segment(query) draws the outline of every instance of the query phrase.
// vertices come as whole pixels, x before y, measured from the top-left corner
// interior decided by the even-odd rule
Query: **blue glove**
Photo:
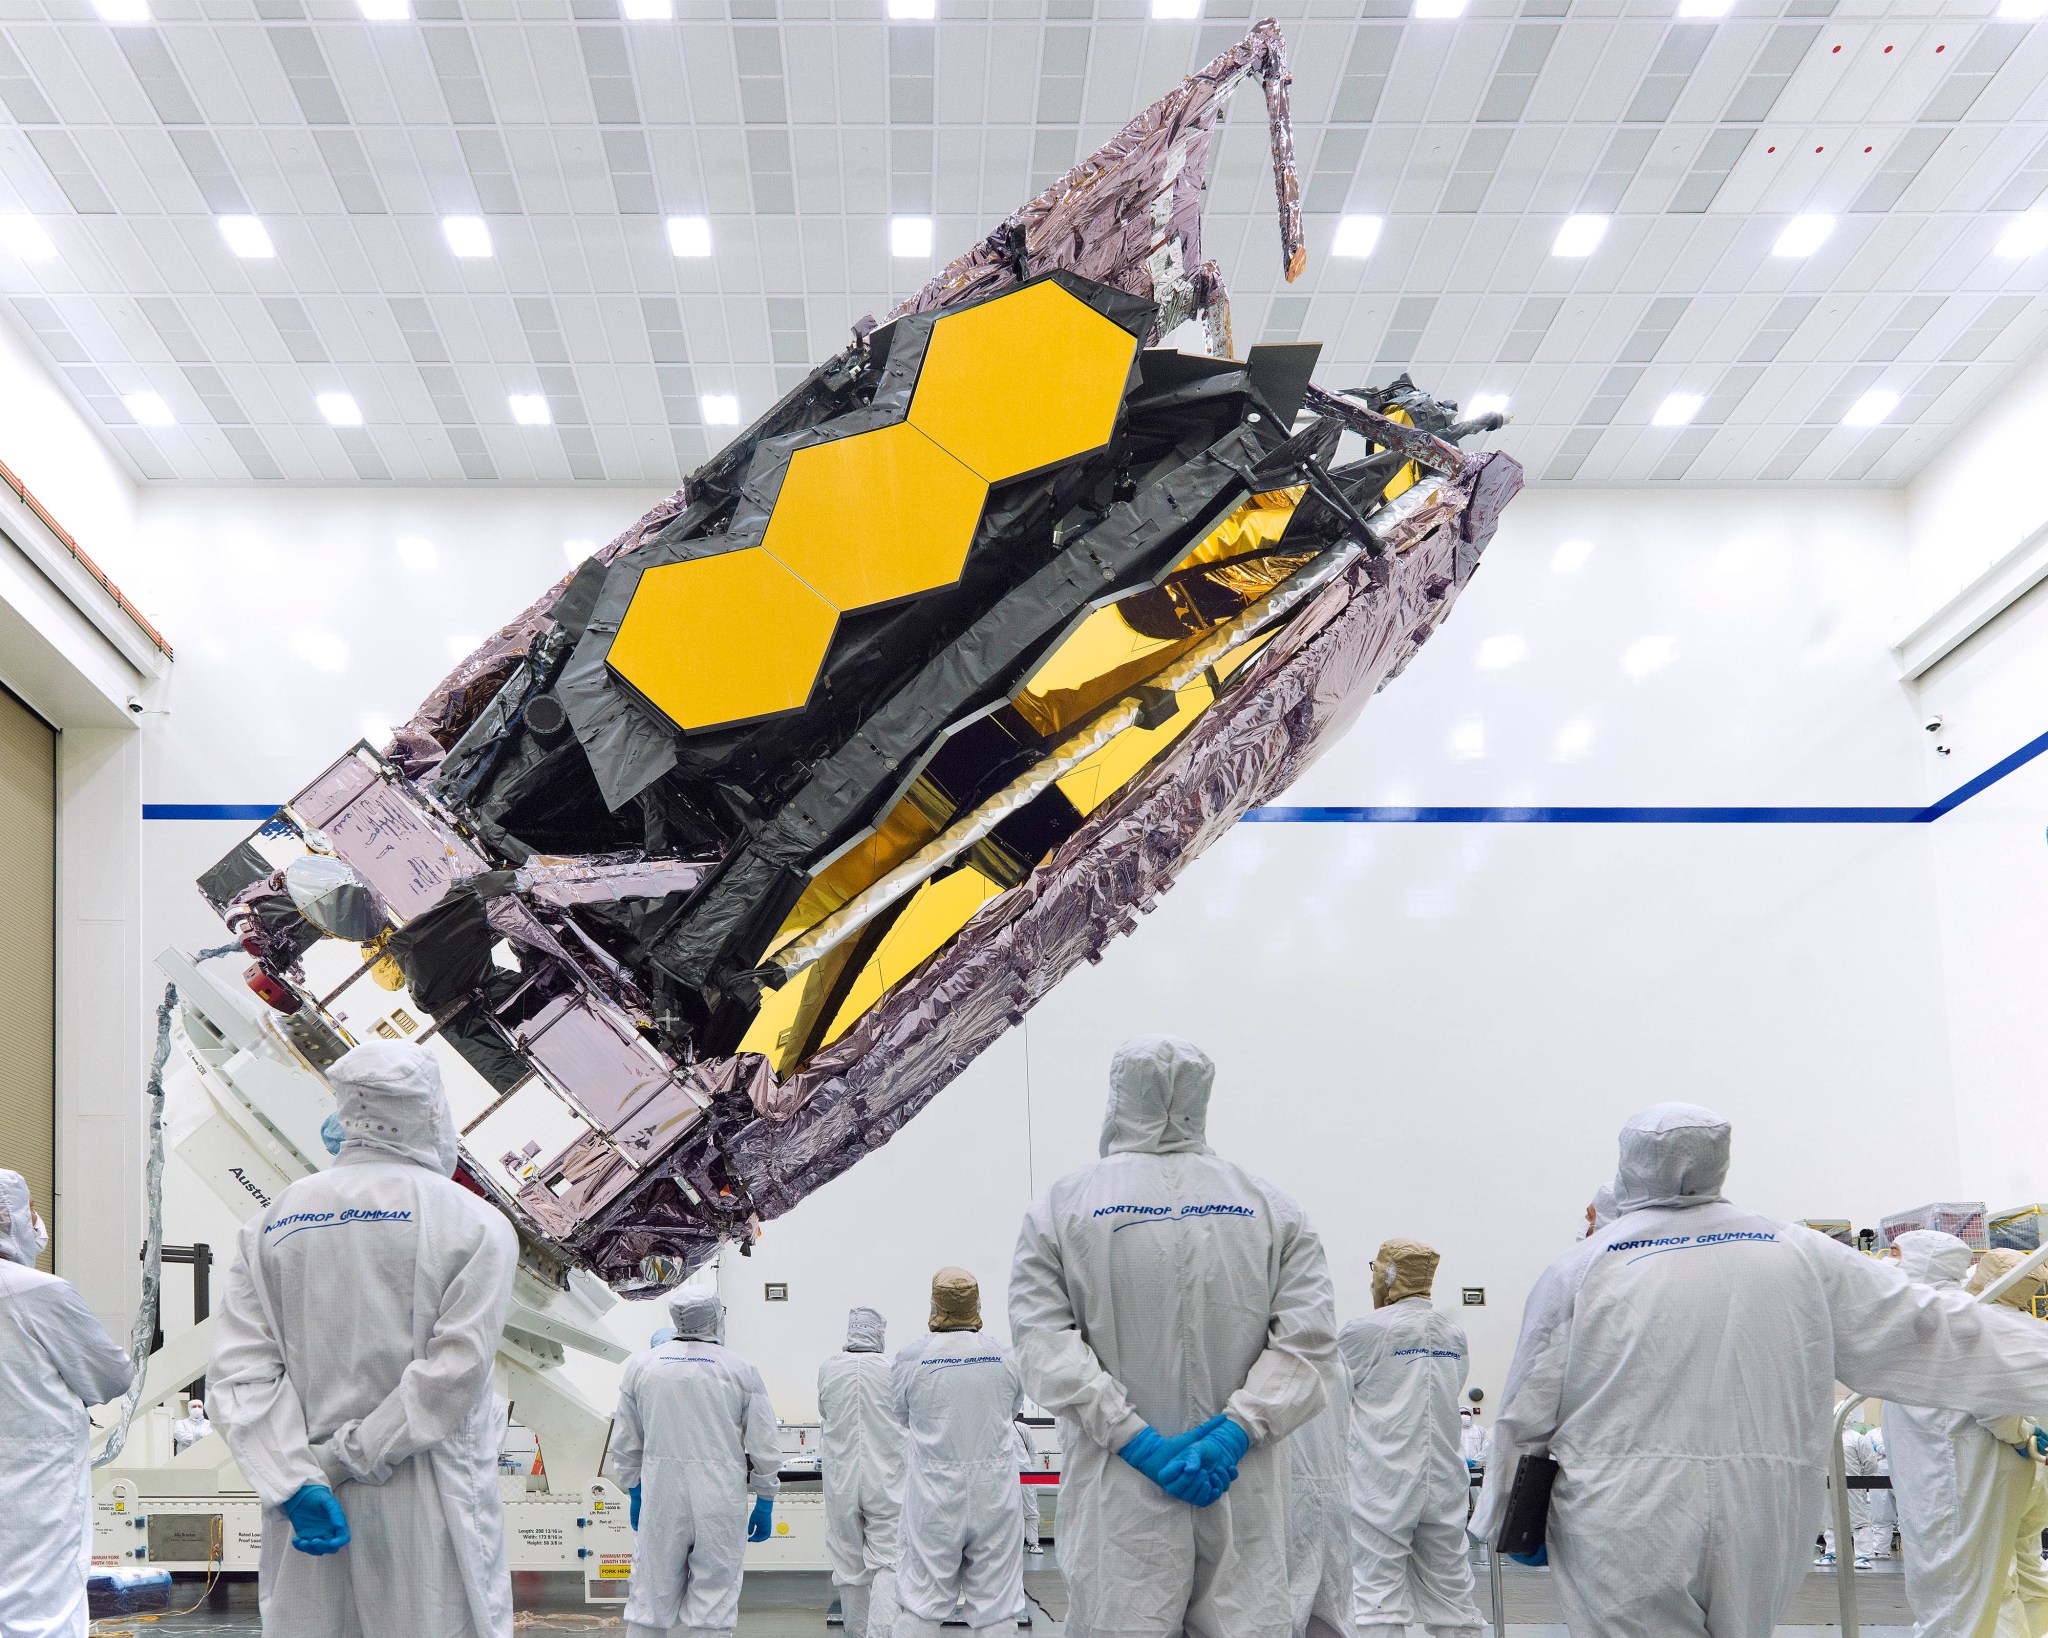
[[[1161,1482],[1161,1473],[1166,1463],[1216,1427],[1224,1418],[1219,1415],[1184,1433],[1170,1437],[1163,1436],[1148,1426],[1119,1449],[1118,1455],[1156,1484]]]
[[[337,1113],[330,1113],[324,1121],[321,1130],[321,1137],[323,1145],[331,1156],[337,1155],[345,1139],[345,1134]]]
[[[767,1497],[756,1497],[748,1522],[747,1537],[748,1543],[759,1543],[768,1540],[772,1532],[773,1500]]]
[[[630,1527],[635,1531],[639,1529],[642,1502],[642,1487],[636,1484],[628,1490]]]
[[[2048,1428],[2036,1427],[2032,1437],[2032,1454],[2037,1457],[2048,1458]]]
[[[1504,1555],[1513,1562],[1529,1567],[1537,1568],[1548,1567],[1547,1543],[1538,1548],[1534,1553],[1508,1553]]]
[[[334,1553],[349,1544],[350,1533],[347,1521],[332,1490],[324,1485],[307,1483],[284,1502],[282,1509],[294,1530],[292,1545],[296,1550],[316,1556]]]
[[[1207,1507],[1224,1493],[1237,1476],[1237,1464],[1250,1447],[1250,1436],[1233,1421],[1223,1418],[1162,1469],[1160,1483],[1167,1493],[1196,1506]]]

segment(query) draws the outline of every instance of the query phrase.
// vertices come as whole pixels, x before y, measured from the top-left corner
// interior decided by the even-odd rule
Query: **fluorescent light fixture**
[[[934,20],[936,12],[936,0],[888,0],[887,15],[891,20]]]
[[[1783,229],[1774,245],[1772,255],[1781,258],[1803,258],[1816,252],[1831,234],[1836,221],[1829,214],[1797,215]]]
[[[465,633],[449,634],[445,639],[446,650],[451,660],[459,661],[465,659],[481,645],[482,639],[477,635]]]
[[[1567,723],[1559,731],[1553,744],[1553,756],[1558,760],[1575,760],[1588,754],[1594,739],[1594,727],[1590,719],[1578,718]]]
[[[293,650],[301,661],[317,670],[329,672],[339,672],[347,668],[350,653],[345,641],[329,632],[304,630],[297,633],[293,640]]]
[[[2002,0],[1997,15],[2002,19],[2027,21],[2037,20],[2048,14],[2048,0]]]
[[[1484,720],[1472,719],[1458,725],[1450,734],[1450,748],[1454,756],[1467,760],[1484,758],[1486,751]]]
[[[510,394],[508,398],[508,406],[516,423],[523,426],[546,426],[551,424],[552,417],[547,399],[543,394]]]
[[[670,217],[667,222],[667,232],[672,254],[678,258],[696,259],[709,257],[712,253],[712,238],[708,219],[700,216]]]
[[[1680,0],[1677,16],[1683,19],[1711,19],[1726,16],[1732,8],[1732,0]]]
[[[136,421],[141,425],[161,427],[175,425],[175,419],[167,403],[157,392],[144,390],[126,395],[122,401]]]
[[[673,18],[673,0],[621,0],[621,14],[624,20],[635,21],[667,21]]]
[[[1652,426],[1677,427],[1689,424],[1703,405],[1703,395],[1683,393],[1673,393],[1666,396],[1652,416]]]
[[[225,242],[233,254],[242,259],[272,259],[276,254],[273,242],[259,218],[242,215],[225,215],[217,218],[217,224]]]
[[[1603,215],[1574,215],[1567,218],[1560,227],[1553,242],[1552,254],[1559,257],[1582,258],[1590,256],[1602,241],[1608,225],[1608,218]]]
[[[932,222],[929,217],[915,216],[893,216],[889,219],[891,256],[898,258],[928,258],[932,251]]]
[[[147,0],[93,0],[94,8],[105,22],[119,24],[146,23],[152,19]]]
[[[708,394],[700,397],[699,404],[701,421],[708,426],[737,425],[739,421],[738,397],[727,394]]]
[[[488,226],[482,218],[469,216],[451,216],[442,219],[443,232],[450,252],[458,258],[469,259],[489,258],[492,254],[492,244]]]
[[[24,261],[40,261],[56,257],[56,246],[40,222],[32,215],[10,214],[0,216],[0,244]]]
[[[1360,259],[1370,257],[1379,242],[1383,227],[1382,218],[1372,215],[1345,215],[1340,218],[1332,241],[1331,254],[1337,257]]]
[[[1583,539],[1571,539],[1561,543],[1554,554],[1550,563],[1551,572],[1561,574],[1575,574],[1583,568],[1593,552],[1593,542]]]
[[[438,554],[432,542],[424,537],[414,536],[401,536],[396,541],[396,552],[404,568],[413,573],[429,573],[438,567]]]
[[[1524,638],[1514,634],[1498,634],[1482,640],[1477,652],[1476,663],[1482,669],[1495,670],[1504,669],[1517,663],[1525,657],[1528,648]]]
[[[1150,15],[1153,20],[1196,20],[1200,14],[1200,0],[1151,0]]]
[[[346,392],[330,392],[316,395],[316,404],[322,415],[330,425],[337,427],[358,427],[364,425],[364,418],[357,402],[352,395]]]
[[[2048,247],[2048,209],[2036,208],[2012,220],[2001,235],[1995,248],[1999,256],[2016,260],[2030,257]]]
[[[370,21],[406,21],[411,15],[410,0],[357,0],[363,19]]]
[[[1415,0],[1413,16],[1418,19],[1431,19],[1446,20],[1461,17],[1465,9],[1466,0]]]
[[[1880,388],[1874,388],[1862,394],[1843,416],[1842,425],[1853,427],[1868,427],[1877,425],[1886,420],[1899,404],[1900,395],[1896,392]]]
[[[1467,415],[1475,417],[1491,414],[1505,414],[1510,401],[1508,394],[1482,393],[1473,395],[1465,407]]]
[[[565,559],[572,568],[579,566],[598,550],[598,543],[594,540],[583,538],[572,538],[564,541],[562,547]]]
[[[1629,644],[1621,656],[1622,668],[1634,679],[1639,680],[1671,663],[1676,653],[1676,640],[1668,635],[1654,635],[1640,638]]]

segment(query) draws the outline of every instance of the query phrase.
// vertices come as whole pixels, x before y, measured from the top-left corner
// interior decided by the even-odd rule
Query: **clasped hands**
[[[1123,1446],[1117,1454],[1174,1498],[1198,1507],[1208,1507],[1224,1493],[1237,1476],[1238,1463],[1250,1446],[1249,1436],[1238,1424],[1221,1414],[1180,1435],[1167,1438],[1148,1426]]]

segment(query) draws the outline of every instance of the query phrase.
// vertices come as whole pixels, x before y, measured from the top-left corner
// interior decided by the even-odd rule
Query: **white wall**
[[[1365,1307],[1370,1253],[1389,1234],[1416,1234],[1444,1250],[1439,1292],[1484,1285],[1489,1305],[1470,1312],[1478,1383],[1497,1393],[1526,1286],[1571,1237],[1626,1113],[1666,1096],[1714,1103],[1738,1120],[1737,1196],[1783,1216],[1876,1216],[1965,1186],[1953,1121],[1931,854],[1925,826],[1334,824],[1241,827],[1098,966],[1077,974],[891,1145],[770,1228],[755,1257],[725,1261],[734,1340],[760,1357],[785,1416],[810,1411],[816,1361],[837,1345],[849,1303],[883,1306],[900,1341],[920,1326],[929,1273],[957,1261],[981,1276],[997,1327],[1018,1216],[1033,1192],[1094,1154],[1106,1057],[1124,1035],[1157,1028],[1190,1034],[1218,1058],[1215,1144],[1300,1195],[1328,1239],[1345,1313]],[[1885,652],[1910,606],[1900,496],[1551,490],[1523,496],[1447,628],[1289,797],[1300,804],[1920,804],[1944,778]],[[607,538],[654,497],[613,491],[281,494],[244,489],[146,493],[132,580],[180,644],[168,715],[151,729],[148,801],[275,803],[357,735],[364,716],[400,717],[445,668],[447,635],[487,631],[561,571],[563,538]],[[190,884],[248,825],[179,821],[146,826],[149,948],[215,942],[219,929]],[[229,1239],[228,1215],[175,1178],[173,1239]],[[1476,664],[1485,639],[1520,636],[1527,656],[1502,670]],[[394,543],[403,534],[432,541],[437,567],[407,571]],[[1550,567],[1568,538],[1594,548],[1576,574]],[[1562,730],[1589,724],[1584,751],[1558,750]],[[787,1306],[762,1303],[767,1280],[790,1283]],[[635,1313],[620,1328],[637,1341],[659,1316]],[[1484,755],[1452,735],[1482,722]]]
[[[1953,1070],[1964,1173],[1995,1208],[2038,1199],[2048,1192],[2048,1169],[2029,1152],[2048,1055],[2048,843],[2048,761],[2036,759],[1930,827],[1938,869],[1944,964],[1953,1030]],[[2038,480],[2043,429],[2048,426],[2048,359],[2026,370],[1909,495],[1909,549],[1923,614],[2008,551],[2048,530],[2048,493]],[[2038,586],[1934,667],[1912,691],[1922,708],[1945,719],[1941,738],[1953,747],[1952,787],[2048,731],[2048,587]]]

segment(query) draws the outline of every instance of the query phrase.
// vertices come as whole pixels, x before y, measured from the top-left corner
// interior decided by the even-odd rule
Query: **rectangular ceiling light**
[[[22,214],[0,215],[0,244],[24,261],[41,261],[56,257],[56,247],[46,230],[34,216]]]
[[[1552,254],[1559,257],[1582,258],[1590,256],[1602,241],[1608,225],[1608,218],[1603,215],[1574,215],[1567,218],[1559,229],[1553,243]]]
[[[914,216],[891,216],[890,221],[890,243],[892,256],[898,258],[928,258],[932,253],[933,227],[930,217]]]
[[[1671,393],[1662,401],[1653,415],[1651,424],[1662,427],[1672,427],[1683,426],[1691,422],[1703,405],[1703,395],[1683,393]]]
[[[1899,393],[1875,387],[1865,393],[1844,413],[1842,425],[1854,427],[1868,427],[1878,425],[1887,419],[1900,401]]]
[[[233,254],[242,259],[270,259],[276,256],[274,245],[263,223],[255,216],[228,215],[217,218],[217,224],[224,240]]]
[[[152,20],[147,0],[93,0],[94,8],[105,22],[120,24],[145,23]]]
[[[2029,258],[2048,246],[2048,210],[2037,207],[2011,221],[2000,236],[1995,251],[2002,257],[2015,260]]]
[[[443,217],[442,224],[445,239],[451,253],[458,258],[470,259],[489,258],[492,254],[492,244],[488,226],[482,218],[470,216]]]
[[[1468,415],[1475,417],[1491,414],[1506,414],[1510,400],[1507,394],[1481,393],[1473,396],[1465,407]]]
[[[1813,214],[1794,217],[1781,232],[1773,247],[1773,256],[1781,258],[1803,258],[1816,252],[1831,234],[1835,221],[1831,215]]]
[[[1413,16],[1418,19],[1432,19],[1447,20],[1462,17],[1466,6],[1466,0],[1415,0]]]
[[[366,21],[405,21],[411,17],[410,0],[358,0],[359,10]]]
[[[1383,223],[1381,217],[1370,215],[1347,215],[1340,217],[1332,242],[1331,254],[1336,257],[1359,259],[1370,257],[1377,245],[1382,233]]]
[[[888,0],[887,15],[891,20],[935,20],[936,0]]]
[[[136,421],[141,425],[160,427],[175,425],[175,418],[162,396],[154,391],[139,391],[125,396],[123,402]]]
[[[364,418],[357,402],[352,395],[346,392],[329,392],[316,395],[316,404],[324,418],[330,425],[338,427],[357,427],[364,425]]]
[[[627,21],[667,21],[674,17],[672,0],[621,0],[621,15]]]
[[[673,255],[678,258],[708,258],[712,253],[711,232],[708,219],[700,216],[670,217],[666,224],[668,238]]]
[[[1171,21],[1176,20],[1196,20],[1200,14],[1200,0],[1151,0],[1150,15],[1153,20]]]
[[[545,426],[551,424],[551,413],[546,397],[541,394],[510,394],[508,398],[508,406],[516,423],[523,426]]]
[[[722,426],[737,425],[739,420],[737,396],[724,394],[708,394],[700,397],[699,403],[701,421],[708,426]]]
[[[1685,19],[1713,19],[1727,16],[1732,8],[1732,0],[1680,0],[1678,16]]]

